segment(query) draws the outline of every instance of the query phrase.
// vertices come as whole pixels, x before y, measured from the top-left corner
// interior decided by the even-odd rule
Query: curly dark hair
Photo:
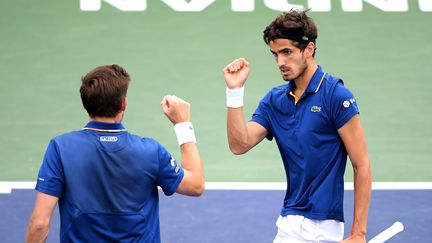
[[[309,10],[301,11],[292,9],[290,12],[285,12],[280,15],[267,26],[263,32],[263,36],[264,42],[268,45],[272,41],[276,39],[288,39],[293,41],[295,46],[299,48],[303,51],[310,42],[316,43],[316,41],[318,34],[317,28],[312,18],[308,17],[306,13]]]

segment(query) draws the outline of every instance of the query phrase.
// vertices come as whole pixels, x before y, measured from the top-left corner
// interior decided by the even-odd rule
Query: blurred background
[[[245,1],[228,0],[206,1],[133,1],[147,4],[144,11],[122,11],[108,1],[81,0],[82,5],[101,4],[98,11],[81,11],[79,0],[46,0],[42,1],[2,0],[0,4],[0,120],[0,181],[34,181],[48,143],[52,137],[71,130],[80,130],[89,119],[81,104],[79,94],[80,78],[94,67],[107,64],[118,64],[126,68],[132,77],[128,95],[129,104],[124,121],[126,128],[132,133],[157,139],[178,158],[180,154],[171,125],[161,112],[160,101],[165,94],[174,94],[192,103],[192,117],[208,181],[285,182],[285,176],[280,157],[274,142],[264,141],[246,155],[234,156],[229,152],[226,136],[225,84],[221,69],[235,58],[244,57],[251,62],[251,73],[246,85],[245,118],[249,119],[259,101],[272,87],[283,83],[273,58],[262,39],[262,31],[282,10],[271,9],[269,5],[288,1]],[[406,4],[406,11],[393,11],[400,6],[385,4],[390,1],[353,1],[362,11],[347,11],[347,1],[328,1],[329,11],[309,11],[318,26],[316,61],[328,72],[343,79],[347,87],[353,91],[360,108],[362,122],[365,130],[375,181],[432,181],[432,169],[430,153],[432,146],[432,84],[429,73],[432,62],[431,28],[432,14],[428,1],[411,1],[393,1]],[[201,11],[176,11],[171,7],[180,2],[189,7],[199,2],[209,4]],[[315,1],[289,1],[306,8]],[[352,181],[351,167],[347,166],[346,181]],[[233,11],[232,4],[238,7],[248,7],[249,11]],[[376,6],[381,2],[385,11]]]

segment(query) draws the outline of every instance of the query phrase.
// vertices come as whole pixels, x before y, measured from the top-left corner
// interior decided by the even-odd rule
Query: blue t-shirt
[[[347,158],[347,151],[337,131],[355,115],[359,113],[357,105],[352,93],[344,86],[342,80],[325,73],[318,67],[310,83],[297,104],[289,93],[295,89],[295,83],[291,81],[283,85],[273,88],[260,102],[258,107],[252,117],[251,121],[258,123],[268,131],[267,138],[271,140],[274,136],[283,161],[287,179],[287,189],[281,215],[302,215],[308,218],[321,220],[334,219],[344,222],[343,211],[344,175]]]
[[[167,196],[175,192],[183,177],[184,171],[168,151],[155,140],[136,136],[126,131],[121,123],[106,123],[90,121],[83,130],[71,132],[54,138],[49,143],[37,180],[36,190],[59,198],[59,208],[61,221],[60,242],[160,242],[158,194],[159,185]]]

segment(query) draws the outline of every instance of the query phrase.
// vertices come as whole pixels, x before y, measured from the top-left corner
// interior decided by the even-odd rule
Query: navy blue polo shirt
[[[92,121],[87,124],[83,130],[75,131],[55,137],[50,141],[37,180],[36,190],[59,198],[59,208],[61,221],[60,242],[160,242],[158,194],[159,185],[167,196],[175,192],[184,175],[184,171],[166,149],[155,140],[136,136],[126,131],[121,123],[105,123]]]
[[[335,219],[344,222],[343,213],[344,174],[347,158],[347,152],[337,130],[359,112],[357,105],[352,93],[344,86],[342,80],[322,71],[319,65],[307,88],[296,104],[293,96],[289,94],[295,90],[295,83],[290,81],[283,85],[273,88],[260,102],[251,120],[263,126],[268,132],[267,137],[270,141],[274,136],[281,155],[286,173],[287,181],[287,189],[281,214],[282,216],[291,215],[302,215],[308,218],[321,220],[328,219]]]

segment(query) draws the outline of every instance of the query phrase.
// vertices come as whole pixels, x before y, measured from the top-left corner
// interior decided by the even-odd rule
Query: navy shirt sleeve
[[[347,122],[355,115],[360,113],[355,99],[351,91],[345,87],[342,83],[338,82],[336,85],[333,95],[331,103],[332,108],[331,113],[332,119],[337,129],[341,128]]]
[[[60,198],[62,197],[64,185],[64,174],[63,169],[58,151],[58,147],[56,145],[55,140],[51,140],[46,151],[38,176],[36,186],[36,190],[43,193]]]
[[[179,166],[174,158],[164,147],[160,146],[159,151],[159,173],[157,179],[157,183],[162,189],[165,195],[172,195],[177,189],[184,176],[184,169]]]
[[[251,121],[255,122],[259,124],[264,127],[267,131],[267,133],[266,137],[268,140],[272,140],[273,136],[270,126],[270,120],[268,114],[269,110],[268,105],[270,102],[270,91],[259,103],[259,104],[252,116]]]

